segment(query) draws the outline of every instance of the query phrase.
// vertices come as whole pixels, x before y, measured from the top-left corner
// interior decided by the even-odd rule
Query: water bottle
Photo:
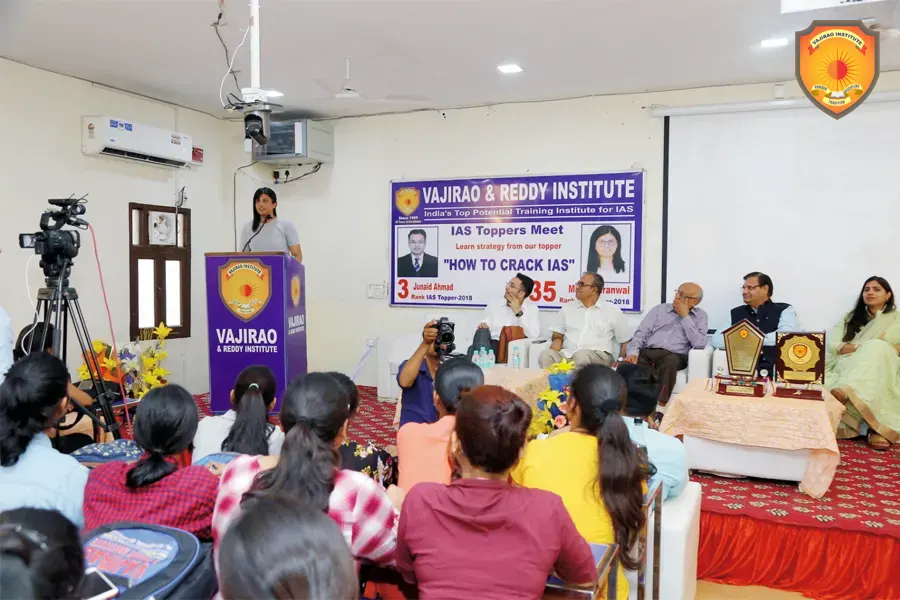
[[[515,347],[513,351],[513,368],[517,370],[521,369],[521,355],[519,347]]]
[[[487,367],[489,368],[493,368],[496,364],[496,358],[493,349],[492,349],[488,351],[487,362]]]
[[[479,360],[478,364],[480,368],[484,371],[487,367],[488,355],[486,349],[482,346],[479,353]]]

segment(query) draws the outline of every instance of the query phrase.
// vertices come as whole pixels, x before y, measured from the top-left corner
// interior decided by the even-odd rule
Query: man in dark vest
[[[766,335],[757,370],[767,370],[769,377],[773,377],[776,358],[776,331],[797,331],[797,315],[793,306],[786,303],[772,301],[774,286],[771,278],[762,272],[752,272],[744,276],[742,291],[744,304],[731,310],[728,321],[723,321],[711,340],[713,348],[725,350],[723,331],[729,327],[745,319],[752,323]]]

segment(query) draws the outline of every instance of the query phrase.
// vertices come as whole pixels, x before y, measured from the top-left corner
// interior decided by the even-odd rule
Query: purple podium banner
[[[206,254],[206,279],[209,350],[211,411],[217,415],[231,409],[230,394],[237,376],[245,368],[252,365],[268,366],[274,373],[277,383],[277,411],[287,385],[293,378],[307,373],[307,359],[304,267],[290,255],[275,253],[244,253],[222,254]]]
[[[542,308],[557,308],[575,299],[575,285],[583,271],[597,272],[605,279],[603,298],[627,312],[641,312],[642,252],[644,177],[643,171],[587,174],[392,182],[392,261],[391,302],[393,306],[482,307],[502,293],[504,283],[521,271],[536,281],[530,300]]]

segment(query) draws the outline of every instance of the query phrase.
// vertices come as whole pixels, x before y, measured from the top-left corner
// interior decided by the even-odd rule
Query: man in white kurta
[[[631,331],[620,308],[601,298],[604,282],[602,277],[595,273],[584,273],[576,285],[576,300],[564,305],[560,311],[557,320],[550,328],[553,333],[551,347],[540,354],[539,361],[542,368],[548,368],[564,358],[575,361],[576,366],[594,363],[610,365],[615,361],[613,344],[614,340],[622,344],[618,356],[624,356]]]

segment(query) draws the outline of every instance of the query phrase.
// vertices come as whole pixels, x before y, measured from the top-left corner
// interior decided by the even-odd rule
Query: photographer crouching
[[[434,377],[443,356],[449,356],[455,348],[454,339],[454,324],[445,318],[428,322],[423,329],[421,342],[411,357],[400,365],[397,380],[402,392],[399,410],[399,423],[395,418],[395,426],[401,427],[407,423],[432,423],[438,420],[438,413],[433,401],[434,385]]]

